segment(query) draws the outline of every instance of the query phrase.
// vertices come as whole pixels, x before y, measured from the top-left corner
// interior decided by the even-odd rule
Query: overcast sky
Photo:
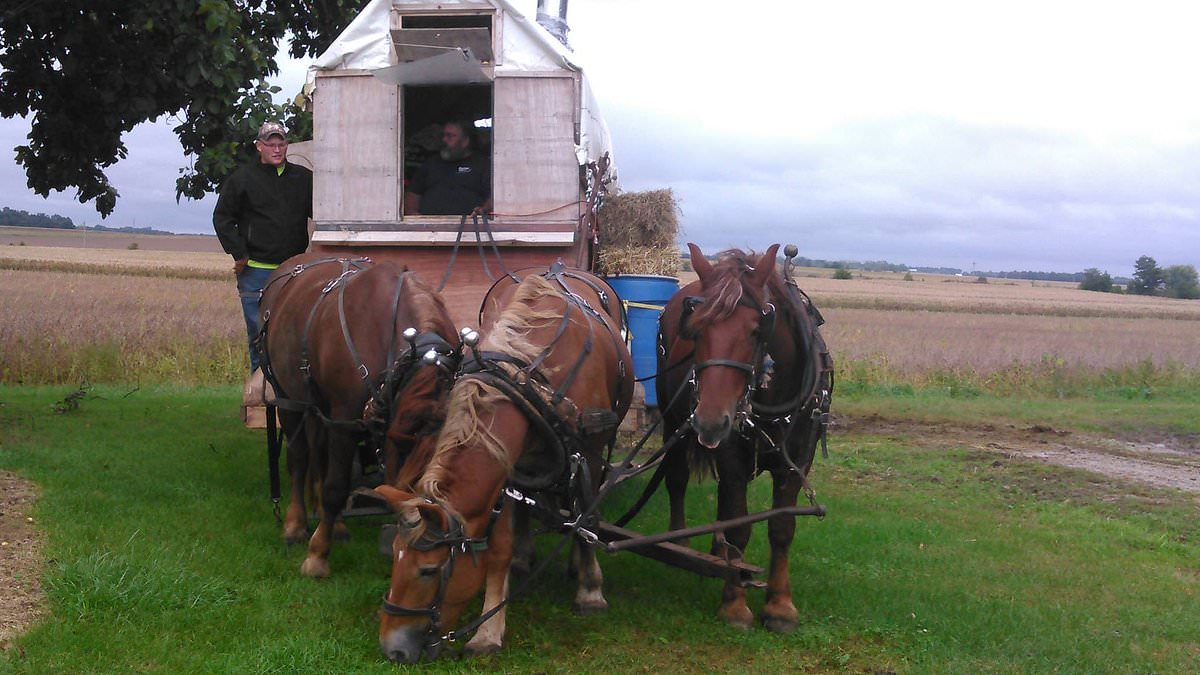
[[[1126,276],[1138,255],[1152,255],[1160,265],[1200,264],[1200,91],[1194,75],[1200,63],[1200,3],[1149,1],[1123,3],[1013,0],[1003,3],[769,0],[734,7],[682,0],[572,0],[569,4],[570,41],[591,80],[612,134],[624,190],[673,188],[682,208],[682,241],[697,241],[707,252],[734,246],[761,249],[774,242],[796,243],[804,257],[999,270],[1079,271],[1091,267]],[[129,157],[107,171],[121,194],[115,214],[103,224],[151,226],[183,232],[210,232],[213,198],[175,205],[174,181],[185,160],[167,121],[128,134]],[[26,122],[0,119],[0,206],[65,215],[80,223],[100,223],[95,210],[64,194],[44,200],[30,192],[9,148],[25,142]],[[306,64],[287,63],[279,81],[289,96],[299,89]],[[513,0],[517,8],[533,16],[537,0]]]

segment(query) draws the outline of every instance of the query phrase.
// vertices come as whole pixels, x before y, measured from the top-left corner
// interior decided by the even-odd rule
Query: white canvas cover
[[[571,52],[535,21],[528,19],[507,0],[488,0],[497,10],[498,20],[503,23],[502,40],[495,69],[498,76],[509,73],[567,70],[581,73],[582,87],[580,105],[581,133],[575,156],[581,165],[597,160],[607,153],[610,158],[609,178],[615,188],[617,173],[611,150],[611,139],[586,75]],[[352,69],[383,71],[393,66],[390,30],[390,14],[392,7],[416,6],[431,7],[479,6],[478,0],[438,0],[434,4],[427,0],[372,0],[330,46],[314,62],[310,69],[310,84],[314,71]],[[385,71],[393,81],[395,71]]]

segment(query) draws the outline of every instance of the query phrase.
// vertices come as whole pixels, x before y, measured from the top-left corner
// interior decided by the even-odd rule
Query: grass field
[[[791,635],[729,630],[714,617],[720,585],[627,553],[602,557],[611,609],[605,616],[574,617],[568,608],[572,590],[561,560],[510,610],[508,643],[499,655],[463,662],[448,659],[418,668],[438,672],[550,672],[1187,673],[1200,668],[1200,615],[1194,611],[1200,577],[1200,529],[1195,498],[963,447],[929,447],[900,435],[834,435],[831,459],[818,461],[813,480],[829,517],[800,520],[791,566],[801,626]],[[378,521],[351,521],[354,541],[334,548],[334,577],[317,582],[297,574],[304,551],[281,544],[266,494],[262,437],[238,426],[235,388],[97,387],[73,412],[54,414],[54,403],[71,389],[62,387],[0,387],[0,467],[18,471],[43,487],[34,518],[49,535],[44,585],[52,614],[0,656],[0,670],[13,673],[226,672],[397,672],[377,651],[375,614],[390,564],[374,550]],[[987,405],[941,397],[922,406],[926,415],[980,414]],[[1127,401],[1109,405],[1108,424],[1136,423],[1154,403]],[[1079,425],[1088,406],[1048,402],[1044,411],[1060,424]],[[711,485],[690,492],[693,524],[710,518],[713,494]],[[661,494],[634,525],[652,532],[666,523]],[[764,534],[757,530],[747,557],[764,562]],[[754,483],[753,504],[766,506],[770,481]],[[637,489],[632,485],[608,509],[617,512]],[[873,408],[873,398],[850,403],[856,413]],[[1177,412],[1174,424],[1196,424],[1192,416]]]
[[[1200,302],[1089,293],[1058,285],[927,276],[875,275],[839,281],[807,269],[799,280],[825,314],[838,377],[829,459],[818,459],[812,479],[829,517],[800,520],[790,566],[801,626],[791,635],[732,631],[714,617],[721,586],[628,553],[602,557],[611,610],[604,616],[574,617],[568,609],[572,590],[558,562],[510,612],[508,644],[499,655],[468,661],[444,660],[418,668],[442,672],[1190,673],[1200,671],[1200,522],[1196,494],[1151,488],[1107,475],[1054,466],[1005,449],[1004,428],[1040,429],[1047,435],[1086,433],[1113,439],[1170,445],[1170,460],[1186,469],[1200,453],[1200,366],[1195,348]],[[42,581],[49,617],[0,650],[0,673],[397,672],[377,650],[375,614],[390,568],[374,550],[379,521],[352,521],[353,542],[334,548],[332,578],[317,582],[298,575],[303,550],[282,545],[267,497],[263,436],[242,428],[237,414],[246,357],[240,315],[226,256],[212,251],[160,251],[143,238],[137,248],[79,249],[68,258],[60,246],[0,245],[0,470],[14,471],[40,486],[31,525],[46,535]],[[716,492],[710,482],[689,492],[690,525],[712,520]],[[666,524],[662,493],[633,526],[650,533]],[[757,529],[746,558],[765,563],[765,532]],[[769,480],[753,483],[754,508],[768,505]],[[605,508],[619,512],[640,486],[631,485]],[[186,256],[215,255],[209,271]],[[904,421],[911,426],[857,423],[865,420]]]

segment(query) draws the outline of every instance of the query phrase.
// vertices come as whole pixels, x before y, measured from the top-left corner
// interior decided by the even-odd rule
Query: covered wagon
[[[596,238],[595,210],[600,193],[616,179],[608,134],[583,71],[572,52],[544,28],[504,0],[373,0],[317,60],[311,70],[314,136],[310,154],[314,173],[314,249],[336,254],[400,260],[436,286],[445,278],[443,293],[457,325],[472,325],[486,287],[503,271],[563,260],[568,265],[590,270]],[[441,124],[461,120],[472,126],[476,150],[490,158],[493,211],[489,218],[406,214],[404,194],[424,158],[439,149]]]

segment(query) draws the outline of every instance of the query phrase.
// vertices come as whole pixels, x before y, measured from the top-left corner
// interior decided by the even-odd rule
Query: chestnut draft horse
[[[776,243],[757,259],[739,250],[724,251],[712,265],[694,244],[688,243],[693,268],[700,278],[679,290],[666,305],[660,319],[660,353],[657,386],[658,399],[663,405],[663,439],[671,439],[682,426],[691,428],[668,452],[663,465],[669,496],[671,529],[685,528],[684,495],[690,473],[715,473],[718,483],[717,519],[722,521],[747,515],[747,484],[762,471],[771,471],[773,508],[794,507],[801,488],[812,498],[806,477],[814,458],[816,444],[823,437],[833,383],[832,363],[819,329],[819,314],[789,276],[785,281],[776,271]],[[796,627],[798,616],[792,598],[788,569],[788,551],[795,532],[795,515],[774,515],[768,519],[768,535],[771,552],[765,604],[759,617],[767,629],[784,633]],[[734,626],[749,627],[754,623],[744,588],[731,577],[725,585],[718,616]],[[744,524],[713,535],[712,554],[731,560],[741,560],[752,526]]]
[[[328,559],[333,537],[345,535],[344,525],[337,522],[349,499],[354,460],[361,447],[375,450],[362,465],[383,464],[385,482],[394,482],[402,464],[418,442],[432,443],[444,418],[445,404],[460,355],[459,337],[440,297],[412,273],[393,264],[311,253],[290,258],[268,279],[260,306],[259,346],[265,375],[275,392],[283,430],[288,440],[287,465],[291,486],[282,535],[287,543],[298,543],[307,535],[306,481],[318,482],[319,524],[310,539],[301,574],[312,577],[327,577],[330,572]]]
[[[409,663],[438,655],[441,643],[458,635],[445,629],[455,625],[468,602],[483,588],[483,614],[461,633],[480,627],[464,648],[473,653],[496,651],[503,644],[510,569],[522,532],[512,496],[567,530],[560,507],[577,519],[590,515],[601,475],[604,448],[610,445],[632,399],[633,383],[630,355],[621,334],[621,309],[611,288],[596,276],[556,264],[545,274],[528,276],[518,283],[502,279],[485,296],[483,314],[486,338],[475,347],[451,393],[447,418],[434,454],[414,494],[385,487],[377,488],[400,515],[391,582],[381,607],[380,646],[390,660]],[[579,584],[573,607],[582,614],[607,609],[601,589],[602,576],[593,550],[576,537],[571,559]]]

